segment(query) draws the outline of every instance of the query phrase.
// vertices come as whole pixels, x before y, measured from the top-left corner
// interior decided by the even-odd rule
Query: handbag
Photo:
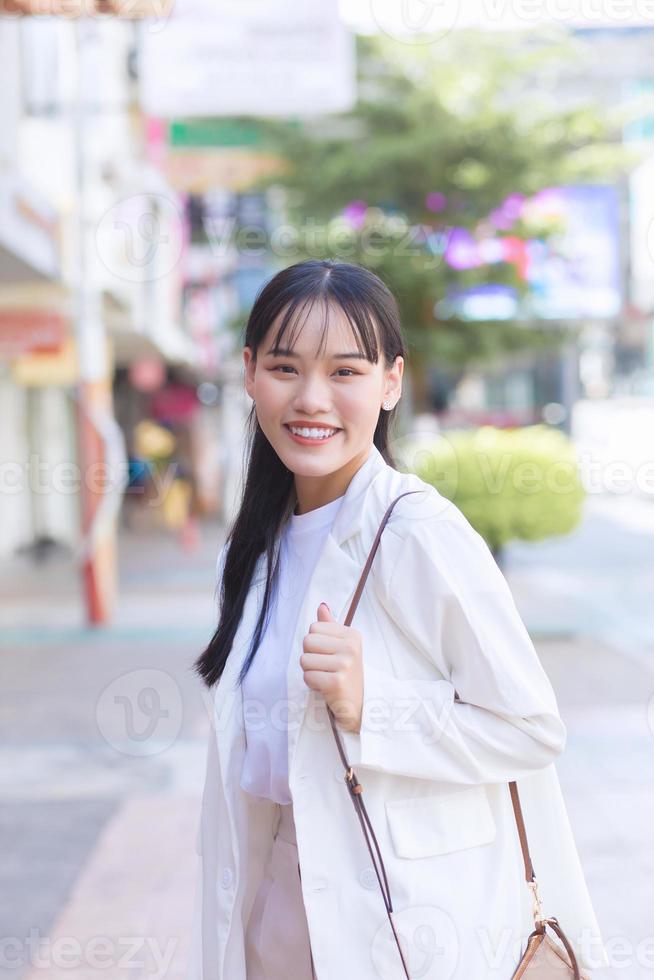
[[[524,821],[516,781],[508,782],[524,864],[526,883],[532,892],[534,928],[528,937],[525,948],[510,980],[519,980],[524,977],[533,980],[565,980],[570,977],[576,980],[589,980],[588,976],[580,970],[572,947],[555,916],[543,917],[536,878],[529,851]],[[366,840],[406,978],[411,979],[393,919],[393,907],[385,869],[377,840],[363,800],[363,788],[347,759],[342,740],[336,726],[335,718],[330,708],[326,705],[340,757],[345,769],[345,780]],[[423,491],[414,490],[402,493],[392,501],[385,513],[370,550],[344,622],[346,626],[350,625],[360,598],[384,528],[397,501],[406,495]],[[547,926],[557,935],[562,945],[553,940],[547,931]],[[462,701],[455,691],[454,701]],[[371,839],[376,852],[374,856]]]

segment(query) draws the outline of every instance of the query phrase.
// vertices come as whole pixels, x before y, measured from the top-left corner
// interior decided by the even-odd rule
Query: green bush
[[[580,478],[576,453],[570,439],[559,430],[542,424],[514,429],[500,429],[490,426],[468,431],[447,431],[427,442],[410,442],[404,445],[400,455],[403,465],[452,500],[495,553],[512,538],[533,541],[570,533],[580,522],[585,491]]]

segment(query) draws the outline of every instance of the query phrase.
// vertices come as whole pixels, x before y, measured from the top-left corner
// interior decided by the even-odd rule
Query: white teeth
[[[307,438],[313,438],[317,439],[329,437],[337,431],[336,429],[329,430],[313,428],[302,428],[300,429],[289,426],[290,430],[295,434]]]

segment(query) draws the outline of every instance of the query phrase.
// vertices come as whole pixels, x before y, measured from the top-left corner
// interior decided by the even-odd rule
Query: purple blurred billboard
[[[459,317],[469,320],[540,319],[550,320],[611,318],[619,314],[622,304],[619,198],[615,187],[606,185],[581,185],[545,189],[529,199],[513,194],[489,218],[488,224],[500,234],[475,235],[466,229],[453,228],[443,257],[452,268],[463,270],[507,262],[514,264],[519,277],[528,287],[524,297],[509,286],[491,283],[469,289],[453,289],[436,305],[435,312],[439,318]],[[552,229],[548,238],[525,240],[511,233],[511,227],[518,221]]]

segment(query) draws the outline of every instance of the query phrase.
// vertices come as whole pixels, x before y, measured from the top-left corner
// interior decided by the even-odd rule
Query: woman
[[[326,709],[329,705],[360,783],[387,872],[395,922],[411,977],[465,980],[509,979],[533,927],[531,891],[527,888],[507,781],[517,780],[545,913],[557,916],[584,968],[605,965],[606,959],[552,762],[564,749],[566,735],[554,693],[513,603],[509,590],[484,541],[452,503],[414,475],[396,471],[389,448],[389,425],[399,400],[406,354],[395,299],[378,277],[357,265],[308,260],[279,272],[261,289],[249,316],[243,352],[246,390],[253,399],[251,438],[242,501],[219,557],[220,617],[215,634],[196,666],[211,693],[211,729],[198,846],[201,859],[189,976],[193,980],[388,980],[405,976],[374,867],[352,803]],[[351,626],[342,625],[377,529],[390,502],[406,490],[422,491],[402,498],[392,511]]]

